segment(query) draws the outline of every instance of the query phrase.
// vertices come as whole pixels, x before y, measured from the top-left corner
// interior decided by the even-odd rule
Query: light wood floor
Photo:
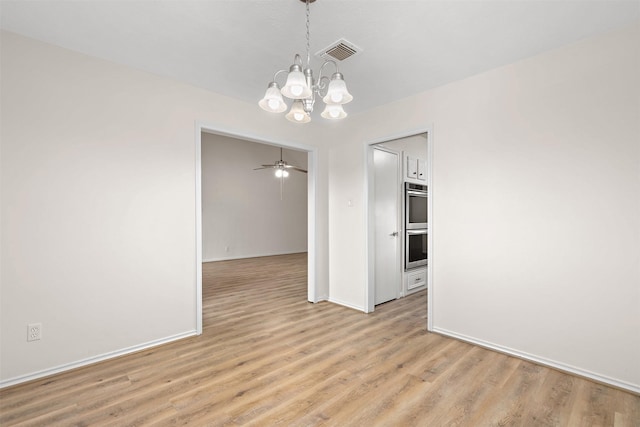
[[[370,315],[329,303],[306,303],[306,254],[300,254],[204,264],[204,335],[188,339],[0,391],[0,425],[63,426],[113,425],[118,426],[144,425],[371,426],[640,426],[640,397],[495,352],[426,332],[426,296],[424,292],[380,306]]]

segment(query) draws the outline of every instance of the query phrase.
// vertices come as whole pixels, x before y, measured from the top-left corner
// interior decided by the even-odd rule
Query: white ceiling
[[[344,108],[351,113],[362,111],[453,81],[457,80],[598,34],[640,21],[640,1],[594,0],[569,1],[551,0],[506,0],[498,1],[319,0],[311,5],[311,54],[342,37],[361,48],[364,52],[341,63],[340,68],[355,100]],[[0,4],[1,24],[3,29],[94,56],[173,78],[232,97],[257,104],[276,70],[289,67],[296,52],[305,56],[305,5],[298,0],[194,0],[150,1],[83,0],[14,1],[2,0]],[[316,74],[321,61],[317,58],[311,58]]]

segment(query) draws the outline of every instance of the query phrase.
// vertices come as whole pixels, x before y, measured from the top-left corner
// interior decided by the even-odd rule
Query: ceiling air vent
[[[342,61],[350,57],[361,53],[363,51],[353,44],[349,42],[344,39],[340,39],[329,46],[317,52],[316,55],[326,60],[335,60]]]

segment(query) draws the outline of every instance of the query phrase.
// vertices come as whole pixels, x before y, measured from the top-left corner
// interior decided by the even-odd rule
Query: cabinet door
[[[411,157],[407,156],[406,161],[407,178],[413,179],[417,179],[418,177],[418,159]]]
[[[426,171],[426,161],[424,160],[420,160],[420,158],[417,162],[417,177],[419,180],[426,181],[427,174]]]

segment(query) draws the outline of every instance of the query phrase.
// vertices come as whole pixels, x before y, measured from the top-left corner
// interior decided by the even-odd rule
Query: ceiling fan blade
[[[305,172],[307,171],[299,167],[294,165],[287,164],[283,166],[283,167],[287,169],[296,169],[301,171],[305,171]]]
[[[254,168],[253,170],[270,169],[275,167],[272,165],[262,165],[262,167]]]
[[[307,170],[305,170],[295,166],[290,166],[290,168],[292,168],[294,170],[304,173],[308,173]]]

